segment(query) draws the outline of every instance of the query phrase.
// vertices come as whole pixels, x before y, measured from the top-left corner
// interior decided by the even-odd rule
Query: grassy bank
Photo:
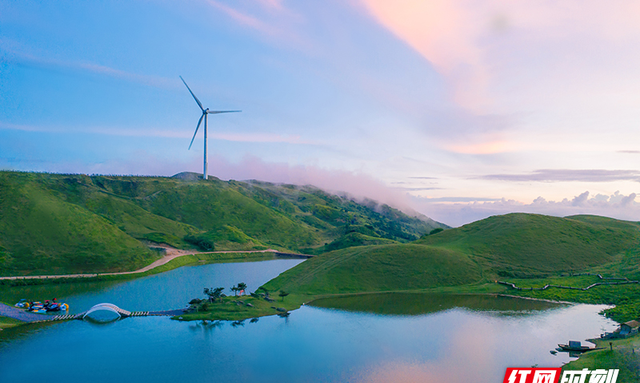
[[[566,370],[579,370],[585,368],[592,370],[596,368],[603,369],[619,369],[619,375],[617,381],[618,383],[636,382],[640,381],[640,336],[636,336],[631,338],[611,340],[606,340],[596,339],[592,340],[596,345],[603,349],[588,352],[581,355],[579,359],[571,362],[562,367]]]
[[[25,323],[21,321],[11,318],[0,316],[0,329],[4,329],[13,327],[21,325]]]
[[[304,302],[308,300],[308,297],[300,295],[289,295],[283,299],[279,297],[275,293],[273,302],[266,301],[262,298],[247,296],[237,297],[231,296],[223,298],[219,301],[207,304],[205,309],[171,318],[173,319],[189,321],[194,320],[226,320],[235,321],[280,314],[286,312],[299,308]]]

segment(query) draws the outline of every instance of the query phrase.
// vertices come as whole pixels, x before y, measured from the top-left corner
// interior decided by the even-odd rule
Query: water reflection
[[[83,320],[93,325],[100,326],[109,325],[121,319],[120,316],[116,315],[113,313],[103,312],[95,312],[90,315],[86,316]]]
[[[481,311],[490,312],[494,315],[501,316],[526,315],[539,311],[562,307],[566,305],[551,302],[522,299],[493,295],[455,294],[409,293],[379,293],[373,294],[350,295],[338,297],[324,298],[313,301],[309,304],[316,307],[330,308],[354,312],[372,313],[387,315],[419,315],[448,310],[455,308],[464,308],[474,311]]]
[[[379,294],[318,301],[314,304],[335,308],[304,306],[285,319],[274,316],[246,320],[234,326],[233,322],[213,321],[178,322],[165,317],[133,317],[103,325],[96,325],[83,321],[31,325],[3,331],[0,340],[0,382],[7,383],[42,380],[42,372],[53,368],[64,372],[64,382],[109,383],[126,377],[127,381],[144,382],[187,381],[195,383],[226,382],[416,382],[501,382],[506,367],[525,366],[560,366],[571,359],[567,353],[550,354],[557,344],[596,336],[603,331],[611,331],[616,324],[597,314],[606,306],[584,305],[561,306],[548,303],[482,296]],[[288,267],[270,270],[271,264],[245,264],[244,270],[217,265],[215,270],[205,268],[170,274],[169,289],[158,291],[156,279],[118,286],[111,290],[74,297],[79,302],[113,302],[117,292],[127,292],[122,299],[132,303],[143,303],[152,296],[160,296],[158,303],[171,303],[195,288],[200,295],[203,287],[216,285],[215,281],[258,283],[261,278],[271,278]]]

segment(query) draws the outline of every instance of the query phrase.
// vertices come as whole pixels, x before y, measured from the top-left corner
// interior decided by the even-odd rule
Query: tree
[[[234,292],[234,296],[237,296],[237,293],[238,289],[236,285],[233,286],[229,289]]]
[[[220,299],[225,295],[221,292],[225,289],[222,287],[218,287],[214,289],[212,288],[206,288],[204,289],[204,293],[209,296],[209,301],[214,302],[218,299]]]
[[[247,289],[247,285],[243,282],[239,283],[238,282],[237,288],[239,292],[243,293]]]
[[[290,294],[282,290],[280,290],[279,295],[281,298],[283,302],[284,300],[284,298]]]

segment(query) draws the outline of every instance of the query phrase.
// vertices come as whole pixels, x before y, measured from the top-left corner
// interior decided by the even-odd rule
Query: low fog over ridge
[[[635,220],[640,214],[640,204],[636,200],[636,192],[625,195],[618,192],[609,195],[587,191],[555,201],[541,196],[531,201],[520,201],[504,198],[487,198],[482,196],[468,197],[455,196],[432,198],[414,195],[410,193],[430,189],[402,187],[403,183],[399,181],[390,186],[366,173],[343,170],[330,170],[308,165],[290,165],[286,163],[270,163],[253,156],[245,156],[241,161],[233,163],[219,156],[212,156],[209,162],[212,175],[223,180],[255,180],[274,183],[301,185],[311,185],[332,193],[345,194],[356,200],[373,200],[381,204],[387,204],[410,215],[423,214],[432,219],[455,227],[494,215],[521,212],[560,216],[583,214],[601,215],[624,220]],[[189,162],[176,162],[168,163],[142,153],[137,162],[127,161],[112,161],[95,165],[61,164],[37,171],[70,172],[93,174],[137,174],[171,176],[187,169],[197,172],[201,166],[200,160],[195,159]],[[531,174],[555,174],[551,171],[538,171]],[[431,177],[418,177],[427,181],[431,181]],[[577,171],[577,176],[585,173]]]

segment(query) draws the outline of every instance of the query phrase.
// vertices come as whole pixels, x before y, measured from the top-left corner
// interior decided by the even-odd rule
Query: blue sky
[[[557,215],[593,213],[640,221],[635,195],[639,179],[640,139],[636,133],[640,114],[640,54],[635,47],[640,43],[639,8],[632,1],[596,2],[569,1],[561,7],[549,0],[523,5],[505,1],[398,1],[392,3],[380,0],[301,2],[272,0],[171,2],[167,1],[88,2],[76,1],[0,1],[0,169],[86,173],[171,175],[186,170],[199,172],[202,168],[202,133],[190,151],[186,150],[201,113],[178,76],[182,75],[205,106],[214,109],[241,109],[243,113],[215,115],[209,119],[210,174],[226,180],[255,178],[274,182],[309,183],[414,209],[448,224],[457,225],[494,214],[520,210]]]

